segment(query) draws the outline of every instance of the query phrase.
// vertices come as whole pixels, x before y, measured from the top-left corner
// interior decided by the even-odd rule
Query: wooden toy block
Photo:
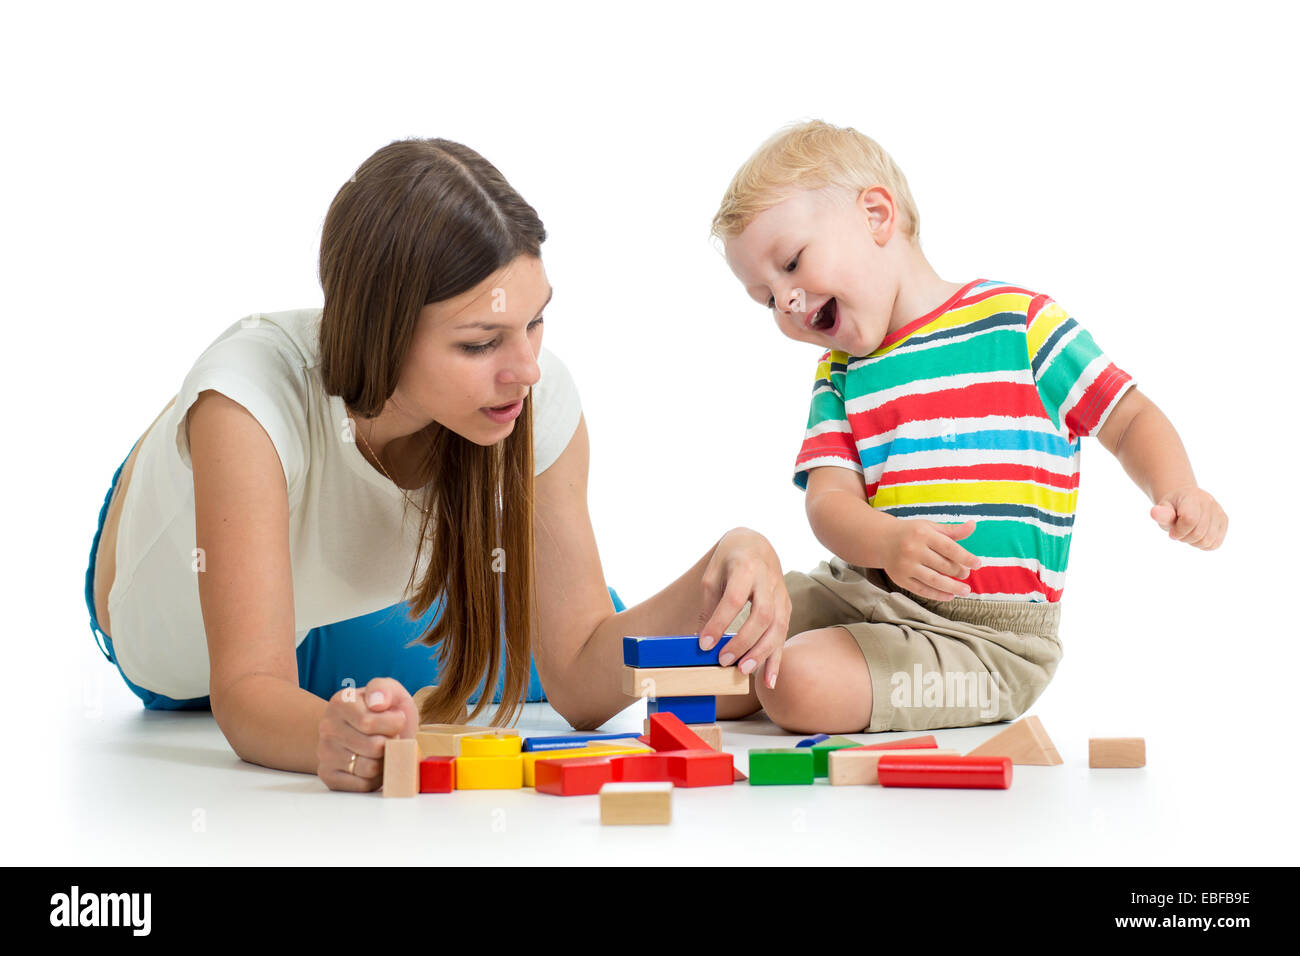
[[[461,751],[460,756],[516,756],[521,754],[522,739],[516,731],[497,731],[491,733],[470,735],[459,738]]]
[[[1006,756],[939,755],[911,753],[880,756],[876,767],[880,785],[884,787],[956,788],[973,789],[1008,789],[1012,780],[1012,759]]]
[[[841,749],[861,747],[861,742],[844,736],[834,736],[810,746],[814,761],[814,777],[826,777],[828,773],[828,754],[833,751]]]
[[[520,755],[524,770],[524,786],[535,787],[535,768],[538,763],[553,759],[567,759],[579,757],[593,757],[608,758],[624,754],[647,753],[643,746],[636,750],[617,748],[600,749],[593,747],[588,748],[525,752]]]
[[[717,666],[720,651],[735,634],[724,634],[709,651],[701,651],[699,647],[699,634],[637,637],[629,636],[623,638],[624,664],[635,667]]]
[[[459,790],[478,789],[517,789],[523,787],[523,760],[521,755],[509,756],[460,756],[455,759],[456,787]]]
[[[455,757],[447,756],[430,756],[419,760],[419,793],[449,793],[455,789]]]
[[[1015,764],[1049,766],[1062,764],[1063,760],[1043,728],[1040,720],[1036,715],[1016,721],[969,752],[967,756],[1009,756]]]
[[[458,756],[460,752],[460,739],[467,736],[494,732],[495,728],[482,726],[474,726],[458,724],[424,724],[417,729],[416,738],[421,756]]]
[[[796,747],[810,747],[815,744],[829,739],[829,735],[825,734],[817,734],[815,736],[802,740],[795,744]]]
[[[630,754],[612,757],[613,771],[612,780],[618,782],[651,781],[667,781],[671,779],[668,769],[667,754],[646,753],[644,754]]]
[[[602,825],[629,824],[666,824],[671,822],[671,808],[673,784],[668,781],[656,782],[607,782],[600,789],[601,819]]]
[[[750,677],[734,666],[724,667],[675,667],[637,668],[624,665],[623,670],[622,692],[627,696],[638,697],[742,695],[750,691]]]
[[[528,752],[533,750],[554,749],[561,747],[583,747],[597,741],[620,740],[634,736],[628,733],[602,733],[556,736],[542,736],[525,738],[522,747],[523,752]]]
[[[668,713],[657,713],[648,717],[650,744],[656,751],[706,749],[718,749],[712,747],[674,714]]]
[[[680,750],[667,752],[663,755],[666,761],[668,777],[676,787],[692,787],[729,785],[733,783],[734,758],[732,754],[708,749]]]
[[[883,743],[865,745],[856,749],[880,750],[923,749],[939,747],[933,734],[917,737]]]
[[[922,752],[928,756],[960,756],[960,751],[949,749],[927,748],[923,750],[904,748],[892,750],[870,750],[863,748],[846,748],[831,752],[828,756],[828,773],[829,783],[834,786],[847,785],[878,785],[877,766],[880,757],[902,754],[910,755]]]
[[[699,695],[701,696],[678,696],[649,698],[647,705],[647,714],[672,713],[685,723],[711,723],[717,720],[716,696]]]
[[[590,743],[589,749],[598,750],[612,750],[620,752],[653,752],[655,748],[641,741],[637,736],[610,740],[594,741]]]
[[[564,796],[598,794],[602,785],[613,780],[613,764],[610,758],[590,757],[549,760],[538,763],[535,769],[535,788],[537,792]]]
[[[814,783],[814,756],[809,748],[762,748],[749,750],[749,782],[753,785],[809,784]]]
[[[686,726],[709,745],[710,749],[721,750],[722,734],[720,726],[716,723],[691,723],[687,722]],[[648,716],[643,723],[645,739],[648,743],[650,737],[650,722]]]
[[[1145,766],[1145,738],[1089,738],[1089,768],[1137,768]]]
[[[419,774],[418,769],[419,751],[417,742],[411,738],[390,738],[385,741],[382,790],[384,797],[414,797],[419,791]]]

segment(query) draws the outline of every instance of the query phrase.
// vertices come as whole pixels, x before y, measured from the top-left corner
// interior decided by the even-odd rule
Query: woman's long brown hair
[[[356,415],[376,417],[394,391],[422,308],[470,290],[521,255],[538,256],[547,234],[538,216],[491,163],[468,147],[445,139],[412,139],[391,142],[367,159],[333,199],[323,225],[320,260],[324,305],[320,337],[321,374],[326,392],[339,395]],[[486,673],[484,688],[471,720],[491,701],[499,675],[504,630],[505,674],[500,703],[491,726],[514,723],[526,693],[531,652],[534,598],[532,393],[510,435],[501,443],[483,447],[434,422],[424,429],[424,450],[416,474],[421,509],[420,542],[406,590],[413,620],[441,599],[444,607],[437,621],[417,640],[438,648],[439,688],[421,702],[420,723],[463,723],[466,703]],[[427,545],[431,556],[422,580],[415,579]]]

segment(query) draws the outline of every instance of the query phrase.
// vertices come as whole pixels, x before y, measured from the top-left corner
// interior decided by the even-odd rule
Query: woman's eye
[[[464,351],[470,354],[480,354],[494,349],[499,343],[499,339],[495,339],[489,342],[480,344],[463,344],[459,347]],[[528,329],[530,332],[543,324],[544,317],[539,316],[529,324]]]

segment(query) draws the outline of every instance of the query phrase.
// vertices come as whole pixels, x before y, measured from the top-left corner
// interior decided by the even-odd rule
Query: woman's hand
[[[946,601],[969,594],[970,588],[960,580],[966,577],[970,570],[980,567],[980,560],[955,542],[974,533],[975,523],[972,519],[959,525],[936,523],[920,519],[898,519],[892,527],[886,541],[884,570],[894,582],[918,595],[940,601]]]
[[[403,685],[391,678],[374,678],[363,688],[343,688],[331,698],[319,726],[318,761],[317,775],[331,790],[374,791],[382,785],[384,748],[386,739],[402,737],[413,738],[418,725],[418,716],[412,697]]]
[[[770,543],[761,535],[749,529],[738,528],[726,533],[719,541],[705,570],[700,618],[706,622],[699,632],[701,650],[710,650],[747,603],[751,604],[748,617],[722,650],[718,663],[725,667],[737,662],[742,673],[749,674],[766,660],[764,679],[769,689],[775,685],[791,612],[791,603],[785,587],[780,561]]]

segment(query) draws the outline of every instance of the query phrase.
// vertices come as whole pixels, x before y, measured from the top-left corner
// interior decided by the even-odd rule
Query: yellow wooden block
[[[622,691],[625,695],[635,697],[710,696],[747,694],[750,689],[750,678],[736,667],[701,666],[642,668],[623,665]]]
[[[671,822],[671,809],[673,784],[669,782],[607,782],[600,787],[601,822],[605,825],[618,824],[667,824]]]
[[[418,728],[416,735],[421,758],[431,756],[460,756],[460,741],[463,737],[495,732],[496,728],[481,726],[473,726],[457,724],[424,724]]]
[[[521,755],[509,756],[458,756],[455,761],[455,789],[515,789],[523,787],[523,761]]]
[[[522,753],[522,739],[516,731],[496,731],[496,732],[459,737],[460,756],[516,756]]]
[[[585,757],[609,757],[617,754],[645,752],[644,749],[583,747],[575,749],[563,748],[562,749],[526,752],[522,754],[524,778],[524,786],[531,787],[535,786],[535,763],[539,760]]]
[[[634,737],[611,739],[589,742],[587,749],[599,749],[639,752],[654,752],[653,748],[648,745],[644,744]]]

